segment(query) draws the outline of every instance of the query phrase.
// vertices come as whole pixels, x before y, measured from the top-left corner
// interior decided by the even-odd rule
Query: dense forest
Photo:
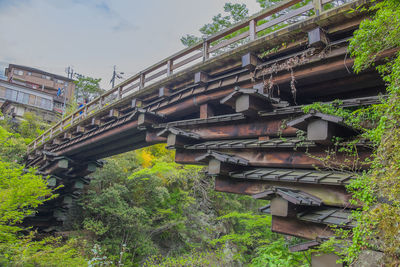
[[[174,151],[166,149],[164,145],[157,145],[105,159],[104,166],[91,175],[91,181],[74,208],[70,210],[67,230],[53,234],[38,233],[23,223],[24,218],[34,215],[39,205],[57,196],[57,190],[48,187],[46,177],[38,176],[34,169],[26,170],[22,164],[27,144],[46,128],[34,114],[27,113],[21,124],[16,124],[11,118],[1,115],[0,134],[0,265],[9,266],[271,266],[309,266],[309,253],[290,253],[288,247],[303,241],[274,233],[270,231],[271,216],[257,212],[265,202],[248,197],[217,192],[213,191],[213,180],[205,176],[203,167],[178,165],[174,161]],[[311,107],[332,114],[339,114],[355,127],[362,128],[362,121],[367,119],[373,122],[374,127],[364,130],[361,138],[373,141],[375,152],[370,168],[347,188],[353,192],[353,201],[362,204],[363,208],[352,214],[358,223],[352,231],[337,231],[337,235],[321,245],[320,251],[333,251],[342,256],[347,263],[352,263],[363,257],[364,252],[371,249],[383,252],[385,265],[397,267],[400,263],[400,181],[400,131],[399,127],[400,113],[400,54],[388,59],[381,65],[375,67],[374,58],[382,51],[400,46],[400,3],[396,0],[386,0],[375,3],[370,7],[371,19],[363,21],[350,42],[350,51],[355,60],[354,71],[359,72],[367,68],[376,67],[387,84],[388,97],[379,104],[365,109],[349,110],[315,104]],[[214,20],[220,27],[210,23],[201,33],[211,34],[249,15],[245,6],[228,4],[225,9],[227,16],[218,15]],[[187,46],[197,37],[187,36],[181,39]],[[258,1],[261,5],[268,6],[269,1]]]

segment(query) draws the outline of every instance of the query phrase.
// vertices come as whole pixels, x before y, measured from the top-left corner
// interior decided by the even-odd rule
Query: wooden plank
[[[247,32],[242,33],[231,38],[226,40],[222,41],[219,43],[211,47],[210,46],[209,52],[213,52],[221,48],[225,47],[229,45],[245,38],[249,36],[249,31],[245,31]]]
[[[341,186],[318,184],[303,184],[290,182],[274,181],[252,180],[235,180],[226,176],[217,176],[215,179],[215,190],[219,192],[233,193],[235,194],[252,195],[264,192],[274,187],[283,187],[295,190],[299,190],[317,197],[321,199],[324,204],[339,207],[354,207],[348,202],[351,198],[351,194],[346,191],[345,187]]]
[[[303,13],[313,9],[313,5],[312,3],[297,9],[291,12],[285,14],[277,18],[262,24],[256,27],[256,31],[257,33],[261,31],[276,25],[289,19],[299,15]]]
[[[214,116],[214,112],[213,109],[210,104],[207,103],[205,104],[200,105],[200,119],[204,119]]]
[[[195,60],[203,57],[203,52],[200,52],[196,54],[183,60],[179,62],[175,63],[174,64],[171,69],[174,70],[193,61]]]
[[[161,76],[167,73],[167,69],[164,69],[150,76],[145,79],[145,82],[148,82]]]
[[[318,237],[326,237],[333,236],[334,232],[329,228],[322,224],[318,224],[314,223],[301,221],[294,218],[286,217],[272,216],[271,230],[274,232],[298,237],[303,238],[310,240],[314,240]]]

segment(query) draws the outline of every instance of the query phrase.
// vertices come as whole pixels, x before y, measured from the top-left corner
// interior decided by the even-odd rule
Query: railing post
[[[54,137],[53,136],[53,128],[51,128],[50,133],[50,138]]]
[[[122,98],[122,87],[120,87],[122,86],[118,87],[118,100]]]
[[[322,0],[313,0],[313,3],[316,16],[319,16],[321,13],[323,9],[322,8]]]
[[[84,114],[83,112],[85,118],[87,115],[88,107],[86,103],[84,110]]]
[[[72,113],[71,116],[71,127],[73,125],[74,119],[74,113]]]
[[[139,86],[139,90],[143,88],[144,88],[145,82],[145,74],[143,73],[141,73],[140,77]]]
[[[209,58],[209,48],[210,44],[207,40],[207,37],[203,37],[203,50],[202,48],[203,54],[203,62]]]
[[[250,21],[249,24],[249,31],[250,41],[252,41],[256,39],[256,22],[254,19]]]
[[[171,59],[167,61],[167,76],[173,75],[172,74],[173,72],[172,67],[173,63],[172,59]]]
[[[103,96],[101,96],[99,100],[99,105],[101,109],[103,106]]]

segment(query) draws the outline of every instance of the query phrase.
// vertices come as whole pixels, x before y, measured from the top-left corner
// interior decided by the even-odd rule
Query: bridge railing
[[[312,15],[319,15],[323,10],[328,8],[327,3],[335,2],[337,6],[352,0],[314,0],[310,1],[302,0],[285,0],[246,19],[205,39],[201,42],[182,50],[175,54],[155,64],[131,77],[77,110],[73,113],[60,121],[34,140],[28,147],[28,153],[35,149],[89,115],[116,101],[128,96],[133,93],[143,89],[145,86],[166,78],[173,75],[174,71],[182,70],[199,63],[205,62],[209,59],[229,50],[237,47],[247,42],[253,41],[277,30],[301,20]]]

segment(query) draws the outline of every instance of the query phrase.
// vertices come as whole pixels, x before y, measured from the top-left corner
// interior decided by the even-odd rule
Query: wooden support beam
[[[250,70],[254,70],[257,65],[260,64],[261,61],[259,59],[255,54],[251,53],[248,53],[242,56],[242,67]]]
[[[241,121],[233,124],[213,125],[204,124],[200,125],[196,125],[192,127],[187,127],[188,131],[198,134],[201,138],[205,140],[226,139],[232,139],[239,138],[243,139],[248,138],[258,138],[258,136],[296,136],[297,129],[291,127],[287,127],[282,130],[282,120],[260,120],[251,122],[247,121]]]
[[[53,144],[46,143],[43,147],[45,151],[46,150],[47,151],[53,148]]]
[[[278,197],[273,198],[270,202],[271,215],[283,217],[293,217],[295,216],[297,212],[296,205],[293,204],[286,200],[281,197],[277,196]]]
[[[194,76],[194,84],[199,85],[204,85],[208,82],[209,78],[208,74],[204,72],[196,72]]]
[[[159,88],[159,97],[162,98],[170,96],[171,92],[169,88],[167,87],[163,87]]]
[[[298,237],[306,239],[313,240],[319,237],[329,237],[334,235],[334,232],[330,228],[323,224],[319,224],[302,221],[295,218],[275,216],[272,216],[271,229],[274,232]]]
[[[90,123],[88,125],[84,126],[89,129],[97,128],[101,126],[101,120],[97,118],[92,118]]]
[[[77,126],[75,129],[74,133],[72,134],[76,135],[80,135],[85,133],[85,127],[81,126]]]
[[[329,41],[328,37],[327,36],[323,30],[319,27],[316,28],[310,31],[308,31],[308,42],[309,46],[315,46],[324,45],[328,45]]]
[[[53,145],[60,145],[62,142],[63,141],[59,138],[54,138],[52,141]]]
[[[252,195],[264,192],[274,187],[284,187],[305,192],[321,199],[324,204],[327,205],[342,207],[354,207],[348,202],[351,198],[351,194],[347,192],[344,186],[314,184],[304,184],[293,182],[268,181],[258,180],[239,180],[221,176],[217,176],[215,179],[215,190],[221,192],[233,193],[235,194]]]
[[[149,126],[155,124],[162,123],[163,121],[163,117],[155,114],[153,113],[148,113],[144,112],[146,113],[140,113],[138,116],[138,126]]]
[[[204,119],[214,116],[214,112],[213,109],[210,104],[207,103],[205,104],[200,105],[200,118],[203,119]]]
[[[146,140],[145,138],[146,143],[151,144],[166,143],[167,139],[166,137],[160,136],[157,135],[157,132],[151,131],[147,131],[146,134]]]
[[[265,101],[262,101],[262,99],[246,94],[243,94],[236,99],[235,104],[235,111],[238,113],[242,113],[248,116],[253,116],[257,114],[259,110],[265,110],[267,106]]]
[[[243,168],[243,166],[239,166],[230,164],[224,163],[218,160],[214,159],[210,159],[208,165],[208,175],[229,174],[228,173],[230,172],[238,169],[239,168]]]
[[[61,159],[59,160],[51,165],[51,166],[45,169],[44,172],[46,175],[55,174],[57,174],[64,171],[68,169],[69,165],[69,161],[66,159]]]
[[[324,168],[330,167],[345,168],[353,169],[355,167],[362,169],[366,169],[370,166],[368,165],[360,163],[371,155],[371,151],[364,151],[360,150],[357,155],[347,155],[344,153],[336,152],[334,156],[325,152],[326,147],[319,147],[321,148],[309,149],[307,152],[299,148],[295,151],[292,149],[279,148],[265,149],[224,149],[221,152],[237,156],[246,160],[249,162],[249,166],[258,167],[294,168],[305,168],[314,169],[315,167]],[[176,151],[175,159],[177,163],[184,164],[198,164],[196,158],[204,154],[206,150],[190,150],[186,149]],[[326,160],[327,156],[330,160],[327,164]],[[353,164],[356,160],[357,164]]]
[[[63,140],[65,140],[70,141],[68,140],[72,139],[72,134],[68,132],[65,132],[63,136]]]

